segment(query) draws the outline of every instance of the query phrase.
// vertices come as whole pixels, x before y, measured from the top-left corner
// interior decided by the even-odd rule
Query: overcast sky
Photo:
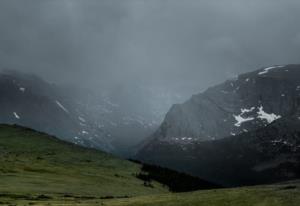
[[[163,86],[167,88],[187,88],[190,93],[194,92],[243,72],[253,70],[265,66],[300,62],[300,0],[140,0],[0,0],[0,67],[35,72],[50,81],[59,82],[72,82],[95,88],[99,87],[132,83]]]

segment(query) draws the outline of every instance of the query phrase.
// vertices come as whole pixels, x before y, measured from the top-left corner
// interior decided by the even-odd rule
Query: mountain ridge
[[[264,183],[264,180],[258,181],[259,175],[253,173],[248,179],[244,177],[236,182],[233,177],[229,178],[222,174],[217,172],[215,177],[204,170],[216,172],[213,162],[226,168],[231,161],[220,160],[223,158],[221,154],[218,157],[218,151],[223,150],[221,146],[214,146],[215,143],[227,140],[238,149],[238,145],[234,144],[235,140],[242,136],[247,136],[254,138],[252,134],[259,130],[263,130],[267,133],[271,124],[278,122],[292,122],[288,119],[293,119],[299,127],[300,107],[300,65],[286,65],[284,66],[274,66],[239,75],[236,79],[230,80],[216,86],[211,87],[204,92],[194,96],[183,104],[173,106],[170,110],[161,126],[148,140],[142,149],[137,154],[137,158],[143,161],[168,167],[182,171],[223,184],[230,185],[236,185],[251,184],[250,178],[254,182]],[[295,136],[299,139],[298,133],[292,134],[282,128],[288,134],[283,138],[282,142],[286,141],[287,136]],[[257,155],[257,162],[261,161],[259,156],[264,157],[259,151],[254,151],[253,156]],[[229,155],[231,151],[230,146],[226,146],[221,143],[227,151],[222,155]],[[238,164],[242,165],[242,161],[234,160],[234,156],[229,159]],[[206,153],[202,152],[201,148],[207,151],[206,147],[213,148]],[[237,175],[238,167],[236,171],[231,170],[232,176]],[[247,167],[243,174],[247,173],[253,169]],[[266,145],[260,144],[256,147],[266,148]],[[280,179],[280,178],[270,175],[270,179]],[[218,162],[226,161],[228,165],[219,163]],[[282,175],[282,179],[289,178],[285,175]],[[285,127],[292,128],[292,127],[285,123]],[[208,167],[204,168],[207,163],[211,162]],[[244,155],[248,154],[244,151],[240,151]],[[299,160],[297,159],[295,165],[297,167]],[[233,153],[237,156],[242,155],[238,153]],[[244,150],[248,150],[246,144]],[[289,151],[289,155],[292,155],[292,151]],[[276,153],[272,155],[276,158]],[[266,178],[266,182],[271,181]],[[224,181],[228,178],[230,181]],[[260,140],[262,144],[264,140]]]
[[[158,93],[150,88],[140,88],[134,87],[134,91],[130,88],[114,89],[108,90],[100,88],[96,91],[81,88],[76,85],[59,85],[45,81],[38,76],[11,70],[5,70],[0,73],[0,113],[2,114],[0,118],[0,123],[17,124],[55,135],[65,140],[87,147],[95,148],[116,154],[120,156],[126,157],[130,156],[135,145],[144,138],[152,133],[159,125],[162,120],[162,112],[168,109],[168,105],[175,99],[181,98],[172,93],[165,91]],[[157,103],[162,101],[162,105]],[[139,104],[135,103],[139,100]]]

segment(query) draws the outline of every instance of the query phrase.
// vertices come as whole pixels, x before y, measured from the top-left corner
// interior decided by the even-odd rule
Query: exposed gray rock
[[[194,96],[189,100],[183,104],[174,105],[167,114],[165,119],[159,130],[155,135],[155,138],[163,139],[189,137],[199,140],[207,140],[220,139],[232,135],[237,135],[246,131],[250,131],[267,125],[273,121],[281,117],[294,112],[299,103],[300,91],[300,65],[289,65],[282,67],[275,67],[264,74],[265,69],[241,75],[237,79],[229,80],[224,83],[209,89],[203,93]]]
[[[181,101],[181,97],[169,91],[163,91],[158,88],[140,87],[118,87],[114,89],[110,89],[100,88],[95,91],[80,88],[80,85],[64,86],[52,84],[43,80],[37,76],[9,70],[0,73],[0,123],[17,124],[28,127],[54,135],[71,142],[85,146],[99,149],[126,157],[130,155],[136,144],[154,132],[159,126],[163,120],[164,115],[171,105],[171,102]]]
[[[148,162],[177,169],[219,183],[230,185],[235,185],[270,182],[295,177],[299,168],[299,158],[300,147],[299,143],[300,135],[300,65],[289,65],[264,68],[254,72],[240,75],[237,79],[229,80],[202,93],[194,96],[183,104],[172,106],[160,128],[151,136],[137,155],[138,159]],[[282,173],[278,174],[273,170],[282,168]],[[287,150],[280,150],[287,147]]]

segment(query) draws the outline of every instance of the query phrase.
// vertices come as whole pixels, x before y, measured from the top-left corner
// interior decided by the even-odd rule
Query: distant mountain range
[[[159,129],[146,141],[137,155],[138,159],[151,163],[165,166],[187,172],[212,181],[226,185],[239,185],[265,183],[295,178],[300,176],[300,65],[270,66],[253,72],[240,75],[235,79],[229,80],[219,85],[210,88],[201,94],[195,95],[189,100],[182,104],[174,105],[167,114]]]
[[[135,145],[155,131],[162,121],[165,113],[173,102],[181,101],[182,97],[176,94],[156,88],[136,87],[122,87],[111,90],[107,90],[99,88],[96,92],[78,87],[68,86],[61,86],[49,83],[34,75],[8,70],[0,73],[0,123],[18,124],[25,126],[57,136],[65,140],[81,145],[94,148],[121,155],[126,157],[130,155]]]
[[[163,121],[164,114],[173,102],[181,102],[184,97],[158,88],[136,87],[121,87],[110,90],[99,88],[98,92],[71,86],[61,86],[49,83],[36,76],[13,71],[3,71],[0,75],[0,123],[16,124],[28,127],[57,136],[64,140],[80,145],[98,149],[126,157],[130,156],[136,149],[140,148],[135,157],[144,162],[174,169],[197,176],[208,181],[227,186],[234,186],[266,183],[299,178],[300,168],[300,65],[287,65],[263,68],[256,71],[240,75],[236,78],[210,88],[204,92],[194,96],[183,104],[173,105]]]

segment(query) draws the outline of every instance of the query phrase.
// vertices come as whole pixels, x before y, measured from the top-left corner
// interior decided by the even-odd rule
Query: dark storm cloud
[[[38,73],[51,81],[79,83],[88,86],[97,86],[133,83],[158,84],[169,88],[186,87],[191,93],[242,72],[255,69],[259,67],[277,64],[298,63],[300,51],[300,28],[298,24],[300,17],[300,0],[255,0],[251,1],[239,0],[106,0],[0,0],[0,66]]]

